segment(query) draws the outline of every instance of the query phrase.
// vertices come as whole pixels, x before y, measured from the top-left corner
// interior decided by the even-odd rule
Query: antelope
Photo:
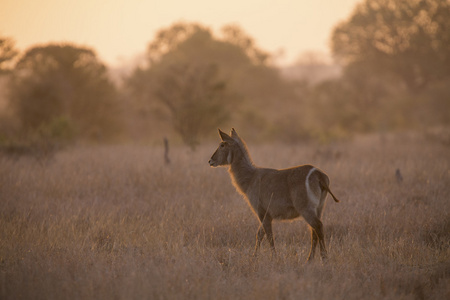
[[[311,165],[303,165],[281,170],[257,167],[253,162],[250,156],[245,143],[233,128],[230,136],[219,129],[219,134],[222,140],[209,161],[210,167],[217,167],[222,166],[227,167],[233,184],[239,193],[241,193],[259,220],[260,224],[256,237],[256,244],[253,256],[256,257],[262,241],[266,235],[273,254],[276,254],[272,229],[272,220],[291,220],[301,217],[308,223],[311,233],[311,246],[308,258],[310,262],[314,257],[317,244],[319,244],[322,259],[327,258],[327,251],[325,246],[323,225],[321,219],[327,193],[331,195],[335,202],[340,202],[329,189],[329,178],[323,171]]]

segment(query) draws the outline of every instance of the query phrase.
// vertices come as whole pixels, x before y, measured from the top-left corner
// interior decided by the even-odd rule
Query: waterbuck
[[[209,161],[210,167],[227,166],[234,186],[243,195],[258,218],[261,224],[257,233],[254,256],[256,256],[262,240],[266,234],[273,253],[275,253],[274,240],[272,230],[272,220],[290,220],[302,216],[311,227],[311,246],[308,261],[314,258],[317,243],[319,243],[321,257],[326,259],[327,253],[324,238],[323,227],[321,217],[327,193],[331,195],[335,201],[340,202],[329,189],[329,179],[327,175],[316,167],[309,165],[304,165],[280,170],[256,167],[251,159],[244,141],[238,135],[233,128],[231,132],[231,136],[218,129],[222,141]]]

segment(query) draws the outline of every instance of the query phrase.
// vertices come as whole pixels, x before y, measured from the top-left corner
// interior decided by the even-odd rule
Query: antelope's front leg
[[[272,229],[272,220],[270,217],[266,217],[263,223],[264,230],[266,234],[271,248],[272,254],[273,255],[277,254],[276,253],[275,249],[274,240]]]
[[[262,225],[263,224],[261,224],[257,233],[256,239],[256,243],[255,248],[253,255],[255,258],[257,255],[257,253],[260,247],[261,241],[263,240],[265,233],[265,231]]]

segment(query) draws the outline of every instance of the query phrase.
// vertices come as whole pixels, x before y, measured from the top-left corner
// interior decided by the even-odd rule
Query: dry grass
[[[262,146],[248,145],[256,163],[272,167],[288,167],[296,164],[313,163],[330,174],[332,191],[343,201],[337,205],[329,199],[324,216],[325,232],[329,250],[329,260],[305,264],[310,245],[308,230],[304,221],[273,224],[278,255],[272,259],[268,245],[264,243],[258,259],[251,259],[258,223],[244,202],[234,190],[224,169],[209,169],[207,162],[216,145],[204,146],[194,153],[185,148],[173,149],[171,167],[163,166],[163,149],[140,146],[111,146],[73,149],[57,154],[52,161],[42,165],[27,157],[11,160],[6,157],[0,158],[0,299],[375,299],[448,299],[450,295],[450,150],[447,146],[421,138],[403,136],[363,137],[351,142],[320,147],[311,145],[284,146],[278,145]],[[395,171],[399,167],[405,180],[399,185],[395,179]]]

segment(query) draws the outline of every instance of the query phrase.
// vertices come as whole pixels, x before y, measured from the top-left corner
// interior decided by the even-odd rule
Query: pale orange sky
[[[284,55],[278,62],[283,65],[294,62],[301,52],[313,50],[329,53],[329,39],[333,26],[348,17],[359,0],[231,0],[224,1],[204,0],[191,0],[187,1],[177,0],[68,0],[0,0],[0,36],[13,38],[18,48],[23,51],[33,45],[54,42],[71,42],[93,48],[101,60],[112,66],[117,66],[137,55],[145,52],[148,44],[154,37],[156,31],[169,26],[177,21],[194,21],[210,27],[216,32],[225,24],[237,23],[254,39],[259,47],[272,53],[284,50]]]

